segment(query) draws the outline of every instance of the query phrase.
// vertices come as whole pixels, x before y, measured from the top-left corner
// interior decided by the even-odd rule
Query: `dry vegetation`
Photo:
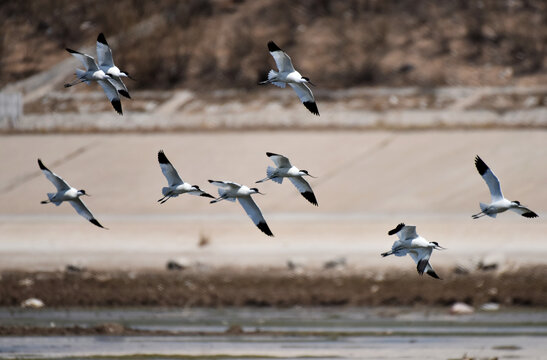
[[[191,88],[196,90],[211,88],[253,88],[273,64],[266,47],[267,40],[274,40],[296,60],[302,72],[324,88],[366,85],[411,85],[426,86],[449,85],[497,85],[521,83],[540,83],[546,76],[547,2],[540,0],[399,1],[393,0],[316,1],[268,0],[261,1],[213,0],[159,0],[154,2],[135,0],[106,1],[102,0],[36,0],[32,1],[8,1],[0,3],[0,85],[20,79],[50,67],[67,56],[64,47],[80,48],[93,46],[98,33],[103,31],[115,46],[116,63],[139,79],[134,87],[150,89]],[[136,25],[155,18],[150,28],[136,30]]]

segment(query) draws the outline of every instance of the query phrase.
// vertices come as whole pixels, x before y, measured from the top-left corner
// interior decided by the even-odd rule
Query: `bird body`
[[[63,202],[69,202],[77,212],[79,214],[98,227],[104,228],[94,217],[80,198],[82,195],[90,196],[83,190],[79,190],[71,186],[59,176],[51,171],[44,165],[40,159],[38,159],[38,165],[44,174],[53,184],[57,188],[57,193],[48,193],[48,200],[41,201],[42,204],[53,203],[58,206]]]
[[[95,81],[99,83],[115,110],[121,115],[123,115],[121,103],[116,87],[116,83],[110,75],[106,74],[103,70],[99,68],[94,59],[94,58],[89,55],[78,52],[67,48],[67,51],[76,58],[82,62],[86,69],[85,71],[80,69],[76,69],[77,80],[71,83],[64,84],[65,87],[70,87],[85,81],[88,85],[91,81]]]
[[[209,182],[219,187],[218,191],[219,197],[211,201],[211,203],[215,203],[224,200],[235,202],[237,199],[247,214],[258,228],[268,236],[273,236],[273,234],[269,228],[259,208],[251,197],[251,195],[258,193],[264,195],[256,188],[250,188],[244,185],[241,185],[237,183],[228,181],[223,181],[209,180]]]
[[[131,98],[127,89],[126,85],[122,81],[121,77],[126,77],[131,78],[128,73],[119,69],[114,63],[111,49],[107,42],[105,37],[103,33],[99,33],[97,40],[97,56],[100,69],[102,70],[112,78],[112,82],[118,92],[122,95],[128,98]]]
[[[500,183],[498,179],[491,169],[487,166],[481,158],[477,155],[475,159],[475,166],[489,188],[491,196],[491,203],[489,204],[480,203],[481,212],[472,215],[472,218],[477,219],[483,216],[487,215],[494,218],[500,213],[511,210],[525,217],[530,218],[539,217],[536,213],[524,206],[518,201],[509,201],[503,196]]]
[[[267,84],[271,83],[279,87],[284,88],[288,84],[293,88],[304,105],[311,113],[319,116],[319,112],[311,89],[305,83],[313,84],[307,77],[303,77],[299,72],[295,70],[290,57],[271,40],[268,44],[268,48],[277,65],[278,71],[270,70],[268,74],[268,80],[260,82],[259,84]]]
[[[282,155],[269,152],[265,153],[277,166],[276,168],[268,166],[267,171],[267,177],[261,180],[256,181],[256,183],[260,183],[269,180],[276,182],[281,184],[284,178],[288,178],[298,190],[304,198],[317,207],[318,205],[316,198],[310,185],[303,177],[308,176],[312,177],[307,170],[301,170],[291,164],[288,158]]]
[[[200,189],[199,186],[186,183],[181,179],[173,165],[170,163],[162,149],[158,153],[158,160],[161,170],[168,182],[168,186],[162,188],[162,193],[164,196],[158,200],[161,204],[165,203],[169,198],[188,193],[191,195],[213,198],[214,197]]]
[[[429,263],[429,260],[434,249],[444,249],[436,242],[430,242],[416,233],[416,226],[407,226],[403,223],[400,223],[397,227],[389,231],[388,235],[397,234],[399,240],[394,242],[390,251],[381,254],[382,258],[390,255],[401,256],[410,255],[411,257],[417,265],[417,271],[421,276],[424,272],[435,278],[440,279]]]

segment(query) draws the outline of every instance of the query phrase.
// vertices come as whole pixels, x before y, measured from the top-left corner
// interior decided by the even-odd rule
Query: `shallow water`
[[[292,308],[288,309],[252,308],[202,309],[112,309],[29,310],[0,308],[0,320],[3,325],[60,326],[92,326],[108,322],[116,322],[132,328],[152,330],[187,331],[199,331],[212,334],[203,336],[56,336],[0,337],[0,358],[66,358],[131,356],[135,358],[172,359],[189,357],[229,359],[238,358],[262,359],[268,357],[288,359],[301,357],[355,359],[399,358],[404,359],[458,359],[465,354],[479,359],[486,358],[541,359],[547,351],[547,310],[516,310],[493,312],[479,312],[471,315],[459,316],[449,315],[446,309],[420,310],[409,308]],[[240,325],[245,331],[280,332],[275,334],[245,335],[217,335],[232,325]]]

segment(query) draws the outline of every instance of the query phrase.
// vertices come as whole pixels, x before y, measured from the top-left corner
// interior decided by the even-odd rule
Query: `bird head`
[[[250,188],[249,191],[250,189],[251,193],[257,193],[262,195],[266,195],[265,194],[260,192],[257,188]]]
[[[307,170],[300,170],[300,175],[305,176],[309,176],[313,178],[317,178],[316,177],[309,174]]]
[[[135,81],[135,79],[129,75],[129,73],[125,71],[121,70],[120,69],[120,73],[119,76],[122,77],[126,77],[134,81]]]
[[[314,86],[316,85],[312,83],[308,77],[301,76],[303,77],[301,77],[302,81],[302,82],[307,83],[308,83],[313,86]]]
[[[437,243],[439,242],[431,242],[429,243],[433,245],[431,246],[435,249],[440,250],[442,250],[446,248],[442,247]]]
[[[77,193],[78,196],[83,196],[81,195],[89,196],[90,196],[90,195],[86,193],[86,191],[82,189],[83,190],[78,190]]]
[[[514,200],[516,201],[512,201],[512,203],[517,205],[518,206],[522,205],[521,204],[520,201],[518,201]]]

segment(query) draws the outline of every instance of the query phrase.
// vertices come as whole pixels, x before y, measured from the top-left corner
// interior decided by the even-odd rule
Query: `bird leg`
[[[473,215],[472,216],[473,219],[477,219],[486,215],[487,214],[483,212],[485,211],[482,211],[478,213]]]
[[[83,79],[79,78],[79,79],[71,83],[65,83],[64,86],[66,88],[76,85],[85,81],[85,79]]]

